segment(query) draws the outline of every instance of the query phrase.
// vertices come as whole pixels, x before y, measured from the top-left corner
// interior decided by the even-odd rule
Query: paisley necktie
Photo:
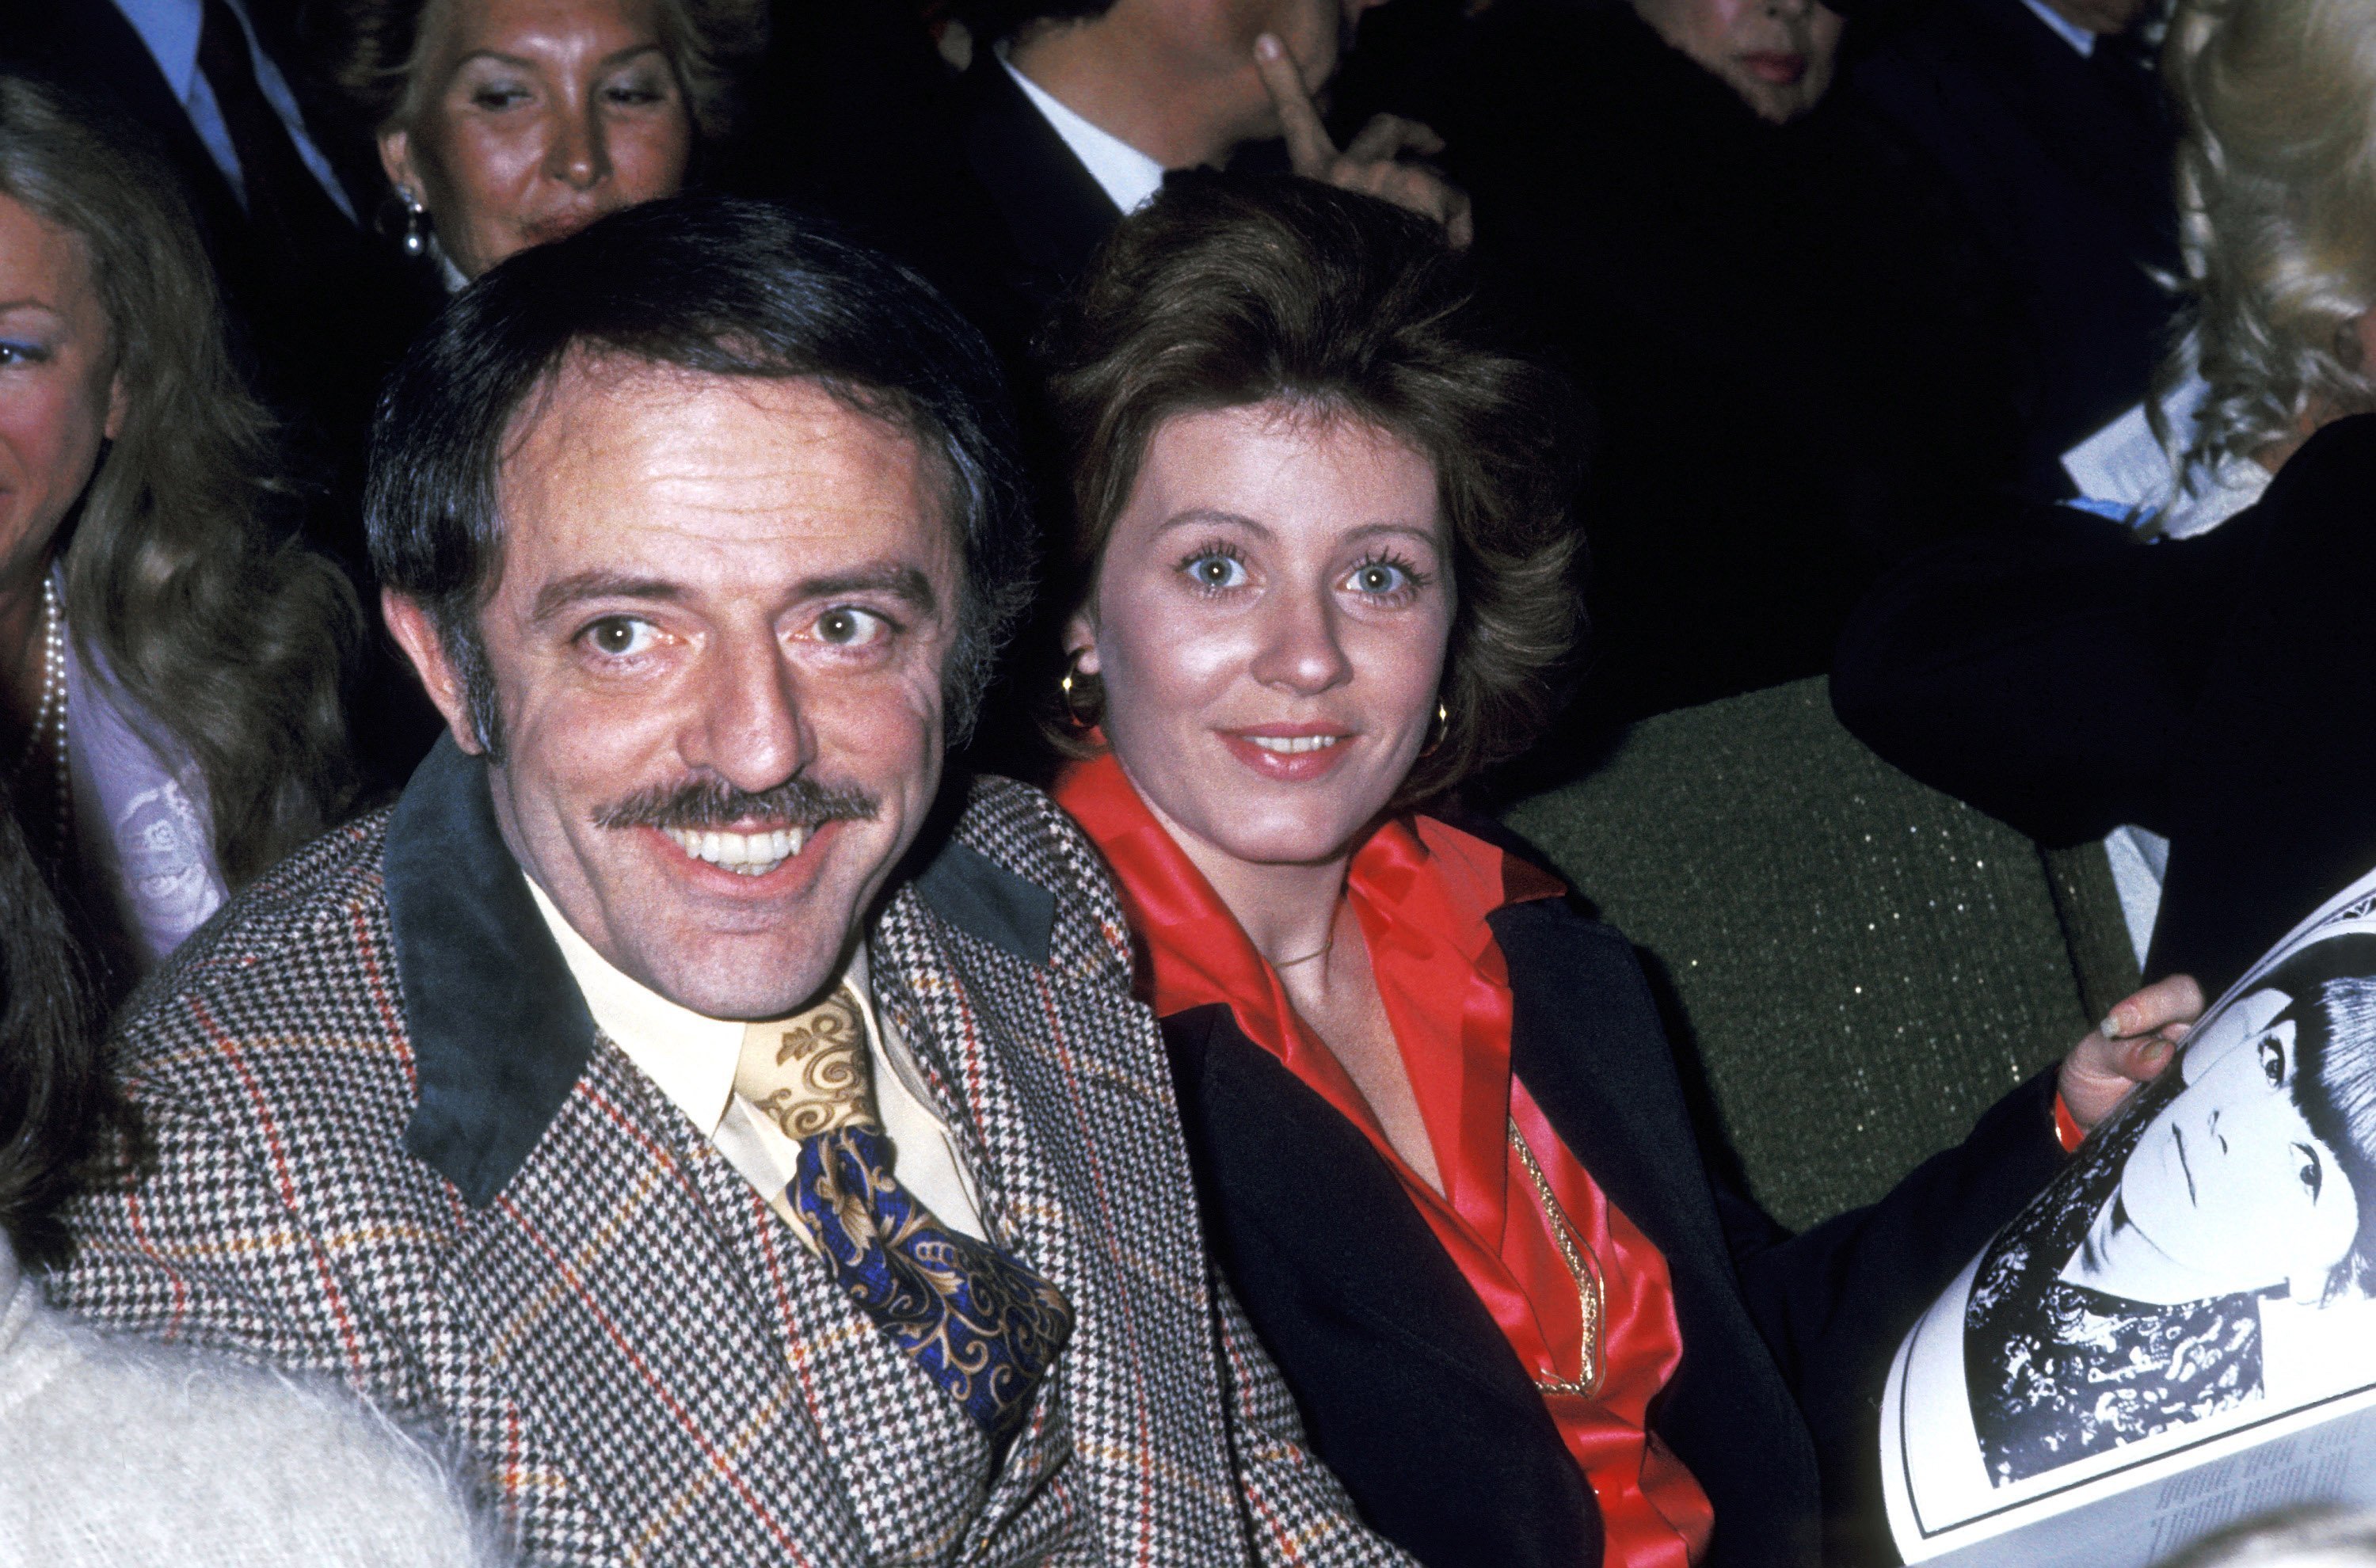
[[[875,1111],[865,1014],[846,984],[817,1006],[789,1020],[748,1026],[734,1087],[798,1146],[797,1171],[786,1193],[792,1215],[850,1298],[1002,1447],[1019,1427],[1038,1384],[1071,1332],[1072,1309],[1051,1283],[999,1250],[942,1226],[892,1175],[893,1151]]]

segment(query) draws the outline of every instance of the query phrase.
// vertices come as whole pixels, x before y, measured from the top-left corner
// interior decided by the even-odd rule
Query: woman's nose
[[[590,190],[603,182],[610,172],[606,134],[600,111],[590,102],[575,112],[564,112],[548,152],[547,176],[580,191]]]
[[[1324,595],[1294,599],[1274,598],[1268,606],[1262,642],[1250,671],[1260,683],[1301,695],[1314,695],[1345,683],[1353,672],[1332,606]]]

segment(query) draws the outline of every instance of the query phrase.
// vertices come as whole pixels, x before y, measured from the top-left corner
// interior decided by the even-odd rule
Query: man
[[[1422,163],[1403,160],[1441,152],[1443,144],[1428,127],[1391,115],[1377,115],[1340,151],[1313,102],[1335,74],[1359,18],[1381,0],[992,0],[966,8],[977,40],[957,110],[964,160],[1003,228],[988,246],[1026,332],[1078,272],[1115,222],[1152,196],[1169,170],[1224,165],[1246,148],[1281,137],[1293,172],[1383,196],[1437,219],[1462,245],[1470,238],[1467,197]]]
[[[1859,19],[1869,34],[1847,77],[1847,104],[1936,196],[2002,291],[2021,374],[2021,489],[2043,501],[2073,493],[2061,464],[2062,454],[2140,401],[2164,349],[2176,299],[2156,279],[2180,273],[2172,166],[2176,134],[2156,68],[2160,35],[2151,0],[1915,0]]]
[[[451,729],[395,805],[301,853],[206,932],[124,1025],[123,1061],[154,1153],[135,1183],[83,1202],[63,1300],[113,1324],[342,1375],[396,1415],[447,1428],[501,1492],[529,1560],[572,1563],[1391,1562],[1301,1445],[1277,1377],[1207,1273],[1158,1034],[1130,995],[1122,915],[1084,839],[1044,797],[996,779],[941,805],[945,736],[961,731],[1023,588],[1028,540],[987,348],[911,275],[769,207],[688,197],[646,205],[515,259],[456,302],[393,381],[378,424],[369,518],[388,620]]]

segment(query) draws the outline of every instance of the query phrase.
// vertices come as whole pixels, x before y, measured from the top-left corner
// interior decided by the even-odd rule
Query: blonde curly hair
[[[2176,174],[2184,275],[2178,286],[2192,302],[2183,336],[2158,376],[2153,407],[2193,372],[2210,387],[2190,431],[2159,432],[2181,471],[2208,469],[2301,435],[2309,420],[2376,408],[2376,366],[2364,362],[2355,324],[2376,304],[2376,0],[2179,0],[2164,53],[2164,73],[2185,120]]]

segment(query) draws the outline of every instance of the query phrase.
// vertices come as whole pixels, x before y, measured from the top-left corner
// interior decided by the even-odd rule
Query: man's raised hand
[[[1424,163],[1403,161],[1405,153],[1425,158],[1442,152],[1444,143],[1435,132],[1419,122],[1390,114],[1376,114],[1341,151],[1332,140],[1292,59],[1276,36],[1265,33],[1255,41],[1255,67],[1279,114],[1292,168],[1300,175],[1390,200],[1439,222],[1455,247],[1466,247],[1474,236],[1469,200],[1466,194]]]

